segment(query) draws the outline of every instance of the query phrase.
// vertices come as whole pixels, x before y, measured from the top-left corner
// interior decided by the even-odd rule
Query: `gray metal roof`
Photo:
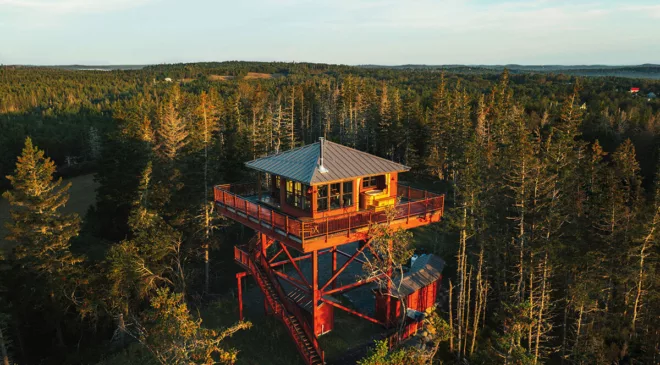
[[[287,179],[298,181],[307,185],[311,185],[366,176],[395,172],[408,171],[410,168],[401,164],[345,146],[325,140],[277,154],[246,162],[246,166],[253,169],[282,176]],[[323,143],[324,153],[324,166],[327,172],[323,173],[319,171],[319,164],[321,143]]]
[[[445,265],[444,260],[437,256],[432,254],[425,254],[420,256],[416,259],[408,272],[404,274],[398,293],[397,288],[393,287],[391,289],[390,295],[397,297],[401,296],[404,297],[428,285],[441,278],[442,271]]]

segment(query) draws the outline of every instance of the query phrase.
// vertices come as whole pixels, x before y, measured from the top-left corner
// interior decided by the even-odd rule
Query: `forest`
[[[433,350],[405,347],[390,349],[377,342],[359,363],[365,365],[398,364],[656,364],[660,362],[660,278],[658,271],[660,216],[660,99],[645,96],[652,92],[660,96],[660,80],[527,72],[450,70],[235,61],[231,62],[157,65],[131,70],[93,71],[35,67],[3,66],[0,71],[0,188],[10,213],[0,245],[0,356],[4,364],[286,364],[300,363],[279,322],[237,320],[232,246],[250,237],[238,225],[217,215],[212,202],[213,185],[248,180],[246,161],[316,142],[321,137],[410,166],[406,180],[446,195],[443,221],[422,232],[412,231],[415,250],[436,253],[447,262],[442,283],[449,295],[428,323],[427,332],[437,334]],[[70,185],[60,179],[92,173],[97,186],[92,206],[83,214],[62,212],[69,198]],[[640,87],[639,95],[629,93],[630,87]]]

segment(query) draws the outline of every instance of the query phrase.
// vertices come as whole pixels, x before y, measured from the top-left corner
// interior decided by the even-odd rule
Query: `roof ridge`
[[[401,163],[392,161],[382,157],[363,151],[359,150],[355,148],[343,145],[326,139],[326,142],[329,142],[333,144],[356,152],[365,155],[367,155],[372,158],[374,157],[376,158],[387,162],[396,164],[409,168],[409,167]]]
[[[289,150],[280,152],[275,154],[272,154],[264,156],[258,158],[247,162],[256,162],[263,159],[276,157],[281,155],[299,150],[304,148],[309,147],[315,144],[317,144],[320,142],[315,142],[313,143],[297,147],[294,148]]]

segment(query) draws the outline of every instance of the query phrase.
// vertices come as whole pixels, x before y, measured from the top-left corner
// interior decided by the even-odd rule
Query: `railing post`
[[[407,204],[408,206],[408,210],[406,220],[406,224],[408,224],[410,215],[411,213],[411,204],[410,200]]]
[[[285,216],[285,232],[288,237],[289,230],[288,232],[289,220],[288,216],[289,215]]]
[[[260,213],[260,205],[257,204],[257,216],[259,224],[261,224]]]
[[[408,188],[407,191],[407,197],[410,203],[411,198],[410,197],[410,188],[411,190],[410,186],[406,187]]]
[[[351,219],[352,215],[350,213],[348,216],[348,226],[347,237],[350,237],[351,229]]]
[[[330,218],[326,217],[326,241],[325,239],[326,243],[328,241],[329,229],[329,219]]]

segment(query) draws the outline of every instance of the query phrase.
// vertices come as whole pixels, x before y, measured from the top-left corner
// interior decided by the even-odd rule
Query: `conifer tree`
[[[16,243],[15,254],[22,274],[33,278],[44,285],[41,298],[51,305],[51,312],[60,345],[64,346],[64,341],[60,321],[65,306],[63,302],[68,301],[75,287],[75,280],[82,258],[75,256],[70,249],[71,239],[79,234],[80,220],[76,214],[64,214],[61,209],[69,199],[68,190],[72,184],[62,185],[61,179],[54,180],[55,166],[53,161],[44,156],[44,152],[33,145],[32,141],[28,136],[22,154],[18,158],[14,174],[8,177],[14,189],[2,194],[11,204],[11,222],[7,224],[9,232],[6,238]]]
[[[157,130],[158,140],[157,151],[160,157],[167,161],[172,161],[178,156],[180,151],[187,143],[188,132],[185,124],[177,114],[173,101],[170,101],[166,106],[161,120]]]

